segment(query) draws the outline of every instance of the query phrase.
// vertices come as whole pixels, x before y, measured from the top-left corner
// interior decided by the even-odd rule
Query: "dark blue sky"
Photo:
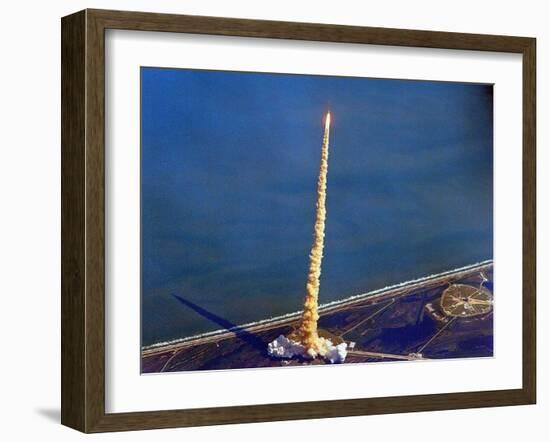
[[[241,323],[300,309],[302,303],[311,241],[324,114],[329,106],[333,114],[328,180],[326,239],[320,298],[326,302],[425,275],[492,258],[493,98],[491,85],[336,77],[142,68],[142,170],[142,332],[144,344],[220,328],[176,301],[170,294],[176,293],[228,321]]]

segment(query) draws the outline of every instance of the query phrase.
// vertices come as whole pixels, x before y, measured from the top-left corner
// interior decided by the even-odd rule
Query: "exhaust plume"
[[[344,362],[347,354],[347,344],[343,342],[335,346],[330,339],[319,336],[317,326],[319,317],[318,308],[318,300],[324,244],[326,212],[326,195],[331,114],[327,111],[322,145],[320,169],[317,186],[316,217],[314,227],[313,243],[310,254],[310,260],[304,304],[300,327],[287,337],[282,335],[268,344],[268,354],[273,357],[282,358],[302,357],[311,359],[320,356],[331,363],[339,363]]]
[[[316,220],[315,220],[313,242],[310,254],[310,259],[309,270],[306,287],[306,292],[301,325],[297,337],[305,347],[308,354],[312,357],[323,352],[323,340],[320,340],[317,330],[317,322],[319,317],[318,310],[318,298],[320,283],[321,266],[323,255],[325,230],[326,210],[326,195],[330,129],[331,117],[330,112],[327,112],[325,123],[324,134],[322,144],[320,169],[317,187]]]

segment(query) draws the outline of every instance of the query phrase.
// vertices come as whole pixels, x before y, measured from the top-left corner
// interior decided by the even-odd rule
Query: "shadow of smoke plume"
[[[236,337],[242,340],[263,353],[266,351],[267,345],[262,339],[243,328],[209,311],[186,299],[178,295],[172,294],[173,297],[182,304],[191,309],[203,317],[223,328],[234,333]]]

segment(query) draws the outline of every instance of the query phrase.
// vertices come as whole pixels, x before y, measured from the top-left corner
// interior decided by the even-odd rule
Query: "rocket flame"
[[[325,230],[326,208],[326,195],[328,164],[329,142],[331,116],[329,111],[326,115],[324,133],[322,145],[320,169],[318,180],[317,191],[316,218],[314,228],[314,238],[310,254],[310,261],[301,326],[297,334],[300,341],[305,347],[307,352],[311,357],[315,357],[319,353],[323,354],[324,340],[319,338],[317,330],[317,322],[319,317],[318,310],[318,298],[320,282],[321,266],[323,255]]]

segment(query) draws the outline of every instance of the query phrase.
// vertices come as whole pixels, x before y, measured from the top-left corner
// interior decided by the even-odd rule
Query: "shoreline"
[[[353,295],[343,299],[330,302],[319,306],[319,313],[325,313],[337,311],[342,308],[348,308],[367,299],[372,300],[379,300],[388,297],[394,297],[406,294],[417,285],[425,286],[431,283],[436,285],[449,278],[460,278],[463,274],[493,266],[493,260],[491,259],[435,274],[426,276],[385,287],[361,294]],[[201,343],[233,337],[236,331],[245,329],[249,331],[266,330],[293,322],[300,318],[301,310],[282,315],[236,326],[230,329],[221,329],[164,342],[155,343],[141,348],[142,357],[177,349],[183,348]]]

